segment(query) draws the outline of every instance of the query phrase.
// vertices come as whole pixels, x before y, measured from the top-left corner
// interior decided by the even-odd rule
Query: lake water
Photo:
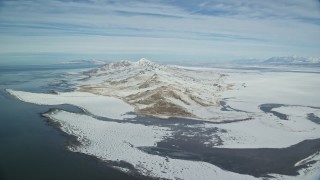
[[[83,154],[75,153],[67,150],[66,147],[69,138],[55,128],[49,125],[45,118],[41,117],[40,114],[49,110],[50,106],[40,106],[22,102],[9,95],[4,90],[8,88],[18,90],[24,90],[34,92],[49,92],[53,90],[68,90],[69,86],[64,83],[62,74],[66,72],[74,72],[89,68],[89,66],[82,66],[81,69],[73,65],[58,66],[22,66],[0,67],[0,164],[0,179],[4,180],[25,179],[40,180],[60,179],[58,180],[71,179],[75,179],[79,180],[86,179],[135,179],[135,178],[106,166],[105,164],[98,160]],[[78,110],[70,106],[62,106],[61,108],[71,111],[76,111]],[[53,82],[56,82],[57,86]]]
[[[136,179],[136,177],[131,176],[106,166],[106,164],[95,158],[83,154],[72,152],[66,149],[66,145],[70,142],[70,138],[53,126],[50,125],[46,118],[42,117],[41,113],[47,112],[51,108],[58,108],[73,112],[77,112],[81,110],[69,105],[55,106],[42,106],[26,103],[18,100],[6,93],[5,89],[11,89],[35,92],[70,91],[73,89],[72,84],[68,84],[70,79],[76,76],[64,76],[65,73],[77,72],[95,66],[87,66],[77,67],[73,65],[58,66],[32,66],[0,67],[0,165],[0,180],[25,179],[40,180],[60,179],[58,180],[71,179],[92,179],[96,180],[103,179]],[[208,141],[208,134],[214,134],[217,130],[216,128],[206,129],[204,130],[192,125],[205,123],[206,122],[175,118],[170,118],[170,121],[164,121],[157,118],[136,116],[138,118],[122,121],[147,125],[154,125],[171,129],[174,135],[157,143],[156,147],[144,147],[140,149],[152,155],[156,152],[160,155],[173,158],[208,162],[226,170],[244,174],[248,174],[260,177],[270,173],[276,173],[290,175],[296,175],[298,168],[294,167],[294,163],[311,155],[320,150],[320,139],[304,141],[290,147],[281,149],[264,148],[252,149],[233,149],[208,147],[203,143]],[[101,120],[111,120],[100,117]],[[196,132],[198,136],[191,136]]]

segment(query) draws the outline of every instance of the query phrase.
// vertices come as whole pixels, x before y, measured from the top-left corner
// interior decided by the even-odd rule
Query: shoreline
[[[234,97],[234,93],[224,93],[222,107],[217,107],[221,113],[233,116],[240,113],[248,114],[252,117],[237,120],[222,116],[215,122],[198,119],[179,117],[168,117],[164,119],[158,115],[142,115],[132,106],[124,110],[118,111],[113,111],[114,101],[123,103],[115,108],[118,110],[122,107],[129,107],[127,100],[115,100],[113,96],[94,95],[90,93],[74,92],[52,94],[32,93],[20,91],[5,90],[11,95],[22,101],[42,105],[52,105],[67,104],[78,107],[83,113],[76,113],[60,110],[52,114],[47,111],[45,117],[60,123],[50,125],[71,136],[67,136],[70,143],[66,145],[70,151],[93,156],[114,167],[120,165],[119,169],[123,172],[128,172],[132,171],[136,174],[141,174],[147,177],[172,179],[178,177],[183,179],[189,177],[191,179],[211,177],[223,178],[252,179],[269,176],[289,178],[285,176],[292,175],[296,178],[308,177],[305,171],[310,170],[313,176],[315,172],[309,168],[319,168],[319,159],[309,161],[307,157],[318,158],[315,153],[318,149],[320,139],[319,126],[314,119],[319,117],[319,108],[314,106],[315,100],[309,103],[307,98],[302,100],[301,105],[291,105],[296,99],[286,99],[280,93],[273,95],[272,91],[266,96],[251,93],[258,87],[257,92],[265,92],[259,86],[260,80],[250,74],[256,84],[246,83],[246,89],[238,92],[238,96]],[[280,154],[296,157],[287,159],[278,156]],[[260,109],[275,104],[282,104],[268,109]],[[267,77],[268,83],[272,81],[273,74]],[[270,99],[272,96],[279,95],[279,99]],[[302,88],[292,92],[304,92]],[[251,167],[248,162],[257,165]],[[230,121],[222,121],[224,117]],[[299,162],[306,163],[295,166]],[[288,77],[282,77],[281,82]],[[263,87],[270,87],[267,83]],[[299,152],[301,146],[305,148]],[[312,162],[318,163],[311,166]],[[109,104],[103,100],[109,100]],[[288,90],[287,87],[281,90]],[[313,147],[312,142],[316,143]],[[277,103],[283,100],[283,103]]]
[[[273,174],[277,172],[283,175],[299,175],[299,171],[310,166],[307,164],[313,164],[312,162],[308,162],[300,165],[296,168],[296,163],[302,161],[310,156],[317,154],[320,149],[309,148],[303,144],[307,144],[315,141],[316,145],[315,147],[319,147],[320,143],[320,139],[307,140],[291,146],[287,148],[274,149],[270,148],[250,149],[241,149],[215,148],[208,151],[202,148],[197,145],[190,144],[190,140],[186,145],[193,147],[197,147],[195,152],[189,151],[191,156],[188,158],[188,153],[180,152],[182,156],[175,156],[178,155],[173,148],[172,150],[168,149],[166,151],[167,153],[160,155],[163,156],[173,158],[190,160],[192,161],[197,160],[191,157],[197,155],[194,157],[199,157],[197,152],[200,148],[200,152],[203,151],[202,153],[206,154],[205,158],[208,158],[207,153],[215,154],[215,150],[219,155],[214,158],[214,162],[210,163],[221,168],[225,170],[232,170],[226,167],[232,164],[226,163],[226,158],[232,160],[235,155],[239,158],[243,153],[243,157],[249,159],[243,160],[237,160],[231,166],[238,167],[231,171],[235,172],[247,174],[252,175],[256,177],[269,177],[267,176],[273,177],[269,174]],[[260,151],[265,156],[273,156],[272,161],[276,161],[270,165],[269,168],[274,170],[267,171],[263,170],[269,167],[261,163],[258,165],[262,167],[261,171],[266,173],[253,172],[249,172],[252,170],[257,168],[256,164],[253,169],[250,168],[244,171],[240,169],[246,169],[246,166],[242,165],[236,165],[241,162],[246,163],[251,161],[250,159],[254,160],[256,157],[251,155],[256,154],[263,163],[264,160],[258,152]],[[294,151],[290,149],[297,148],[301,148],[302,147],[309,149],[313,149],[314,151],[307,154],[303,155],[299,153],[301,157],[297,158],[297,162],[290,158],[292,167],[287,170],[281,170],[284,168],[277,168],[280,167],[284,167],[288,168],[286,165],[286,161],[284,161],[280,158],[278,159],[275,155],[282,157],[281,154],[285,154],[285,157],[291,157],[291,155],[286,152],[294,153],[292,152],[305,152],[304,150],[300,150]],[[161,144],[157,143],[158,144],[152,152],[161,152],[160,147],[174,147],[169,144],[163,146],[161,141]],[[112,167],[114,165],[119,165],[119,162],[115,161],[107,161],[97,157],[98,159]],[[185,152],[188,152],[188,147],[184,145]],[[65,133],[60,127],[54,127]],[[133,175],[134,174],[139,174],[139,171],[134,171]],[[146,149],[140,149],[149,153]],[[281,151],[280,155],[275,151]],[[171,150],[173,153],[173,157],[170,153]],[[67,136],[73,138],[75,136]],[[51,116],[46,116],[48,119]],[[264,158],[271,160],[268,157]],[[148,179],[150,177],[144,176]],[[56,120],[49,120],[52,121],[58,121]],[[116,168],[118,170],[120,169]]]
[[[89,158],[90,159],[103,167],[108,167],[113,169],[117,171],[128,175],[132,177],[132,179],[136,179],[135,178],[143,180],[146,179],[150,179],[151,177],[144,176],[136,171],[132,165],[126,162],[120,161],[121,162],[115,161],[110,161],[104,160],[95,156],[76,151],[74,150],[80,146],[84,146],[83,142],[79,141],[77,136],[68,133],[62,130],[62,124],[58,121],[51,117],[50,114],[53,114],[59,111],[60,111],[60,109],[54,108],[50,108],[49,110],[43,113],[40,113],[41,116],[47,124],[49,126],[57,130],[58,130],[62,137],[66,139],[66,144],[64,145],[66,149],[67,150],[72,152],[75,153],[81,154],[81,156],[84,156]],[[126,172],[121,169],[122,168],[128,168],[132,171]]]

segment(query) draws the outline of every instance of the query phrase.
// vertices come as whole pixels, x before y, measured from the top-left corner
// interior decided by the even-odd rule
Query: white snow
[[[69,104],[74,105],[83,109],[95,115],[115,119],[119,119],[130,118],[135,117],[132,115],[126,115],[126,113],[134,111],[133,107],[121,100],[113,97],[101,96],[95,95],[90,93],[80,92],[68,92],[56,94],[34,93],[21,91],[17,91],[8,89],[7,92],[15,96],[19,99],[26,102],[42,105],[54,105]]]
[[[231,83],[238,85],[234,90],[222,92],[222,96],[226,98],[234,98],[229,100],[228,99],[228,104],[233,108],[245,110],[251,112],[260,112],[258,105],[266,103],[274,103],[294,105],[313,106],[320,106],[320,96],[318,96],[318,92],[320,88],[320,74],[306,73],[272,72],[266,72],[264,73],[235,73],[230,75],[226,82]],[[247,87],[240,87],[244,82]]]
[[[89,116],[76,114],[63,111],[59,111],[51,114],[46,115],[62,125],[61,129],[65,132],[71,135],[75,135],[84,145],[73,148],[71,148],[72,151],[79,152],[95,156],[103,160],[107,160],[118,161],[122,160],[134,165],[135,168],[142,174],[154,177],[173,179],[222,179],[245,179],[247,180],[256,178],[247,175],[243,175],[231,172],[225,171],[211,164],[199,161],[193,161],[173,159],[156,155],[150,155],[136,148],[142,146],[153,146],[164,137],[171,134],[169,129],[152,126],[146,126],[138,124],[126,123],[121,123],[97,120]]]
[[[236,109],[248,111],[248,115],[254,118],[252,120],[239,122],[228,124],[221,124],[213,126],[227,130],[227,133],[220,133],[221,137],[225,144],[219,147],[237,148],[281,148],[293,145],[307,139],[315,139],[320,137],[320,126],[307,119],[307,113],[313,113],[316,115],[320,114],[319,109],[312,108],[306,106],[311,106],[320,107],[320,96],[317,95],[320,88],[320,74],[304,73],[273,72],[263,73],[257,73],[251,72],[249,73],[231,73],[226,81],[235,84],[235,88],[229,91],[221,92],[223,98],[230,98],[226,100],[227,104]],[[259,105],[267,103],[275,103],[289,105],[289,106],[271,109],[289,116],[289,120],[282,120],[275,116],[269,113],[267,114],[259,109]],[[244,82],[246,87],[241,86]]]
[[[304,140],[309,139],[316,139],[320,137],[320,127],[312,122],[304,118],[297,121],[292,121],[280,120],[276,117],[272,116],[264,116],[262,117],[257,117],[256,119],[252,120],[237,122],[226,124],[220,124],[216,125],[208,124],[204,127],[216,127],[224,129],[228,132],[224,133],[219,133],[219,135],[223,141],[223,145],[217,147],[234,148],[284,148],[298,143]]]

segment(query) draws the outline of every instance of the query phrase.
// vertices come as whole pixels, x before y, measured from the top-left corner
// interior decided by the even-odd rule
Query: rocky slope
[[[187,117],[211,120],[219,118],[221,121],[222,113],[224,118],[234,117],[232,112],[226,113],[220,110],[220,103],[221,97],[220,92],[226,91],[233,88],[233,84],[226,84],[225,81],[228,75],[210,71],[206,71],[194,69],[183,68],[175,66],[169,66],[157,64],[145,59],[142,59],[136,62],[123,61],[107,64],[99,68],[84,72],[87,77],[83,79],[79,84],[79,91],[90,92],[95,94],[118,97],[124,100],[135,107],[136,112],[146,115],[165,117],[175,116],[176,117]],[[241,118],[248,118],[245,114]],[[239,118],[239,112],[237,116]]]

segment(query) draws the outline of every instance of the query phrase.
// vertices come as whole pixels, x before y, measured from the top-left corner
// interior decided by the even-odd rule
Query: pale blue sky
[[[0,0],[0,64],[11,62],[20,63],[48,63],[78,59],[103,59],[107,60],[128,59],[134,60],[143,57],[158,61],[181,61],[185,60],[202,61],[228,60],[248,58],[266,58],[274,56],[288,56],[292,55],[305,56],[320,56],[320,0],[209,0],[156,0],[152,1],[142,0],[84,0],[80,1],[58,0],[47,1],[39,0],[23,0],[12,1]]]

